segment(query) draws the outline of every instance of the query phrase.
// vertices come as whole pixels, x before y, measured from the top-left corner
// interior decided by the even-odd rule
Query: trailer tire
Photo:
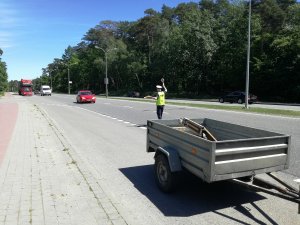
[[[177,173],[173,173],[171,172],[168,160],[166,156],[162,154],[160,154],[155,157],[155,176],[156,182],[159,187],[162,191],[167,193],[172,192],[175,188],[177,181]]]

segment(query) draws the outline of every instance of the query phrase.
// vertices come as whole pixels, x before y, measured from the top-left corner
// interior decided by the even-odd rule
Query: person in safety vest
[[[163,111],[164,111],[165,101],[165,93],[167,92],[167,88],[166,88],[164,83],[164,79],[162,77],[161,82],[162,82],[162,86],[160,85],[156,85],[157,91],[157,96],[155,97],[156,101],[156,103],[157,111],[156,109],[158,119],[162,119]]]

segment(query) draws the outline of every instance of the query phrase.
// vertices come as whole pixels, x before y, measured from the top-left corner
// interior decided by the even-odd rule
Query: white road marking
[[[129,124],[129,125],[137,127],[141,129],[145,130],[148,128],[146,127],[141,126],[141,127],[136,126],[138,125],[127,121],[126,121],[113,117],[103,114],[84,108],[75,106],[73,106],[62,104],[54,104],[40,103],[43,105],[55,106],[62,107],[68,107],[75,108],[75,107],[80,109],[91,113],[96,114],[99,116],[101,116],[114,120],[118,120],[116,121],[121,122],[125,124]]]

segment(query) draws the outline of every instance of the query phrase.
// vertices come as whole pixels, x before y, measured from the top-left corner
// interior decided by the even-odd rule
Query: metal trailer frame
[[[200,124],[212,133],[216,137],[216,141],[211,141],[200,137],[182,125],[179,120],[151,120],[147,121],[147,152],[155,152],[155,160],[162,154],[166,157],[170,173],[174,174],[184,169],[192,173],[204,181],[208,183],[224,180],[230,180],[251,189],[262,191],[291,201],[299,204],[299,214],[300,212],[300,205],[299,190],[296,189],[282,181],[271,173],[289,168],[289,156],[291,136],[249,127],[229,123],[205,118],[203,119],[193,119],[194,122]],[[265,174],[265,173],[285,187],[283,188],[279,186],[255,177],[256,174]],[[252,178],[249,183],[243,180],[244,177]],[[160,187],[163,191],[170,191],[167,189],[163,189]]]
[[[295,203],[298,203],[298,212],[300,215],[300,189],[298,189],[285,182],[279,178],[274,174],[270,173],[265,173],[268,175],[276,181],[282,185],[280,186],[272,182],[263,179],[258,177],[252,177],[252,179],[248,181],[248,182],[241,179],[233,179],[231,180],[232,182],[243,186],[249,189],[256,191],[261,191],[267,193],[271,195],[276,196]]]

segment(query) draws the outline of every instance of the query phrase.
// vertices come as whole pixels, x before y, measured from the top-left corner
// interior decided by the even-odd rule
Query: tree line
[[[54,92],[68,92],[68,75],[72,82],[71,87],[72,93],[80,89],[89,89],[97,94],[106,92],[104,81],[107,64],[110,94],[123,95],[130,91],[138,91],[145,95],[155,90],[155,86],[163,76],[169,91],[168,97],[183,97],[196,98],[216,96],[228,91],[245,90],[248,25],[249,1],[215,0],[202,0],[197,3],[182,3],[173,8],[163,5],[160,12],[150,9],[145,10],[144,16],[136,21],[102,21],[94,27],[89,29],[83,37],[81,42],[74,46],[68,46],[61,58],[55,58],[43,71],[42,75],[33,82],[37,85],[52,83]],[[250,70],[250,92],[258,95],[259,99],[264,100],[287,102],[300,102],[300,4],[295,0],[252,0]]]
[[[3,51],[0,47],[0,96],[4,94],[4,93],[7,89],[8,85],[8,80],[7,67],[5,62],[3,60],[2,62],[1,56],[3,55]]]

